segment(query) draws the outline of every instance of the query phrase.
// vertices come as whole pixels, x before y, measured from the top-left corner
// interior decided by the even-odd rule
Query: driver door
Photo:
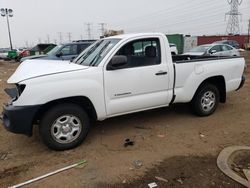
[[[160,40],[157,38],[148,38],[146,39],[135,40],[124,45],[115,55],[119,55],[126,56],[127,60],[127,63],[125,67],[118,68],[114,70],[105,70],[104,75],[105,95],[107,116],[112,116],[118,114],[128,113],[135,111],[139,111],[143,109],[152,108],[159,106],[167,105],[170,100],[168,96],[168,88],[169,90],[168,79],[169,81],[167,62],[162,62],[161,53]],[[107,67],[110,66],[110,62]]]

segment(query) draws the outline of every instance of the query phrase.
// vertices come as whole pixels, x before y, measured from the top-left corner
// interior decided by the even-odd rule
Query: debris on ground
[[[244,169],[243,170],[244,174],[249,182],[250,182],[250,170]]]
[[[147,187],[152,188],[156,188],[157,186],[158,185],[154,182],[147,185],[149,186]]]
[[[161,138],[165,138],[165,135],[157,135],[157,137]]]
[[[204,134],[200,133],[199,132],[200,138],[205,138],[206,136]]]
[[[127,183],[127,180],[123,180],[122,183],[125,184]]]
[[[10,188],[17,188],[21,187],[25,185],[27,185],[40,180],[48,177],[59,173],[70,169],[84,164],[88,161],[82,160],[84,161],[81,161],[72,165],[62,168],[46,174],[38,177],[19,184],[9,187]]]
[[[134,141],[130,140],[131,139],[126,139],[124,145],[124,147],[131,146],[135,145],[134,144]]]
[[[7,152],[3,152],[1,153],[0,154],[0,161],[3,160],[7,160],[8,159],[8,155],[11,153]]]
[[[150,127],[140,126],[135,126],[134,128],[138,129],[149,130],[153,128]]]
[[[140,169],[143,165],[143,161],[139,160],[134,160],[136,161],[133,161],[132,165],[133,163],[133,165],[136,169]]]
[[[183,179],[182,178],[179,178],[175,180],[181,184],[183,184]]]
[[[155,176],[156,179],[160,181],[162,181],[167,183],[170,182],[166,179],[161,177]]]

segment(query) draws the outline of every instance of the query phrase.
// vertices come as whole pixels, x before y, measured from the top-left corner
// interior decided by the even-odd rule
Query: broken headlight
[[[17,91],[18,95],[18,97],[21,95],[25,88],[27,86],[23,84],[16,84]]]
[[[21,95],[24,90],[26,85],[22,84],[16,84],[16,87],[14,88],[6,88],[5,91],[12,99],[12,101],[13,101],[17,100],[20,95]]]

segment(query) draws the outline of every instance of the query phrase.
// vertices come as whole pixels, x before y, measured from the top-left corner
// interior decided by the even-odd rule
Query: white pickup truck
[[[9,79],[8,83],[17,85],[15,89],[5,89],[12,98],[11,102],[4,105],[2,116],[3,123],[6,129],[12,132],[32,136],[33,124],[38,124],[41,136],[45,144],[50,148],[56,150],[64,150],[74,148],[83,142],[90,128],[90,120],[102,120],[112,117],[150,109],[168,106],[174,103],[187,103],[191,102],[193,111],[200,116],[208,116],[214,112],[219,102],[224,103],[226,99],[226,93],[237,90],[244,85],[244,69],[245,63],[244,58],[238,57],[230,58],[181,55],[172,57],[168,41],[164,34],[154,33],[146,33],[144,34],[132,34],[115,36],[99,40],[85,50],[72,62],[60,62],[44,60],[30,60],[23,62]]]

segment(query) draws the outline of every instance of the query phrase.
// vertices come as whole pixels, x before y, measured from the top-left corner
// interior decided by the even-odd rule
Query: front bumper
[[[34,118],[40,106],[21,106],[5,105],[3,108],[3,110],[1,118],[4,126],[8,131],[18,134],[23,134],[28,136],[32,136],[33,124]]]
[[[239,86],[236,91],[237,91],[242,88],[245,82],[245,76],[243,74],[241,82]]]

